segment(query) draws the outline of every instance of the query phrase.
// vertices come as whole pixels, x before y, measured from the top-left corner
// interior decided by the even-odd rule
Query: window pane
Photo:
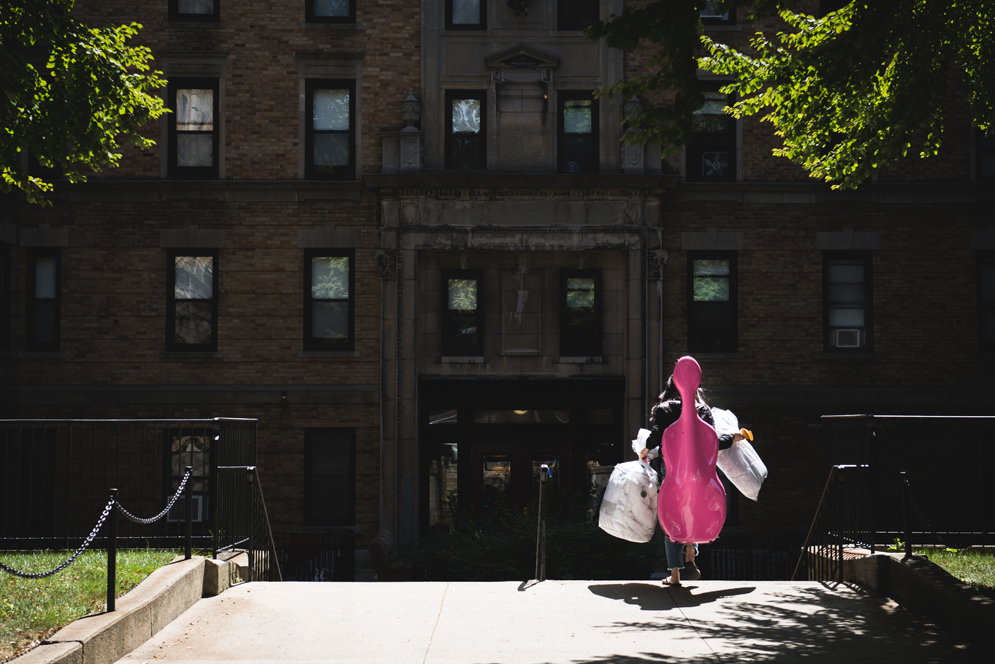
[[[312,322],[311,337],[317,339],[323,339],[330,342],[348,342],[348,302],[317,302],[312,304]]]
[[[478,353],[478,339],[476,314],[470,314],[451,314],[452,318],[449,327],[452,331],[449,339],[443,339],[443,346],[447,354],[454,355],[466,355]]]
[[[212,329],[213,318],[212,311],[212,305],[211,301],[195,300],[185,300],[175,302],[175,344],[208,344],[213,342]]]
[[[477,279],[448,279],[448,309],[464,312],[471,312],[476,311],[477,305]]]
[[[341,478],[332,479],[322,478],[314,478],[311,483],[311,496],[310,515],[312,520],[316,522],[331,522],[348,520],[350,516],[351,501],[352,495],[349,480]]]
[[[177,256],[174,261],[175,267],[175,283],[174,298],[179,299],[189,299],[208,300],[213,297],[213,257],[201,257]]]
[[[982,267],[981,283],[982,299],[986,301],[995,301],[995,265],[986,265]]]
[[[330,476],[349,477],[351,473],[350,461],[351,441],[346,436],[316,436],[312,449],[310,472],[317,476]]]
[[[207,89],[178,89],[176,93],[176,130],[181,131],[203,131],[208,132],[213,131],[214,101],[213,90]]]
[[[595,286],[593,278],[567,278],[567,284],[566,303],[568,308],[588,308],[593,309],[595,302]]]
[[[568,424],[570,420],[570,410],[548,410],[524,409],[522,410],[476,410],[473,414],[473,424]]]
[[[178,0],[177,7],[178,14],[213,14],[213,0]]]
[[[695,277],[694,282],[694,293],[693,298],[695,302],[726,302],[730,300],[730,286],[728,278]]]
[[[719,10],[719,4],[718,0],[706,0],[706,7],[700,11],[700,16],[703,18],[717,18],[727,20],[729,15],[729,11],[721,12]]]
[[[210,133],[202,134],[183,134],[177,135],[177,167],[209,167],[213,165],[213,138]]]
[[[472,25],[481,23],[480,16],[480,0],[451,0],[452,4],[452,23],[458,25]]]
[[[692,131],[696,133],[717,133],[725,131],[730,128],[734,120],[731,116],[725,114],[723,110],[728,105],[728,98],[726,94],[714,91],[706,91],[702,93],[706,99],[703,107],[693,112],[692,119]]]
[[[828,274],[830,283],[849,283],[860,284],[864,283],[864,264],[858,264],[850,265],[844,264],[830,264],[828,268]]]
[[[831,284],[829,288],[829,301],[835,303],[863,303],[865,294],[863,285]]]
[[[311,297],[315,299],[349,299],[349,257],[314,257],[312,261],[312,276]]]
[[[481,100],[477,99],[452,99],[452,129],[453,133],[479,133],[480,129],[481,113]]]
[[[731,172],[731,157],[729,151],[708,151],[702,153],[702,163],[701,168],[702,176],[709,177],[722,178],[728,176]]]
[[[563,121],[563,133],[588,134],[592,132],[592,100],[568,100],[564,102]]]
[[[313,129],[320,131],[332,130],[337,131],[348,131],[350,127],[349,89],[339,90],[313,90]]]
[[[314,139],[314,165],[318,167],[324,166],[331,167],[349,165],[349,134],[315,134]],[[320,174],[323,169],[316,169]]]
[[[725,260],[705,259],[703,260],[693,260],[693,271],[694,275],[705,275],[709,276],[730,275],[730,260]]]
[[[40,257],[36,259],[35,272],[35,299],[54,299],[56,296],[56,259],[53,257]]]
[[[864,308],[831,308],[828,313],[829,326],[836,328],[858,328],[864,326]]]
[[[349,0],[314,0],[314,16],[349,17]]]
[[[46,301],[36,302],[34,308],[34,343],[56,343],[56,302],[49,300]]]
[[[430,409],[429,414],[429,425],[440,424],[457,424],[457,409]]]
[[[510,483],[511,467],[510,455],[485,455],[483,459],[483,493],[484,507],[488,507],[494,501],[500,500],[507,495]]]

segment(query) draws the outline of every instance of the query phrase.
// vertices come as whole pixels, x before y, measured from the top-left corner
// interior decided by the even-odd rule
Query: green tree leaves
[[[0,153],[0,191],[9,192],[14,186],[22,190],[30,203],[45,204],[45,193],[52,189],[52,177],[28,174],[27,153],[42,167],[59,172],[72,182],[86,181],[86,172],[120,164],[120,141],[128,140],[144,149],[155,143],[141,134],[141,127],[165,112],[162,101],[154,92],[165,84],[160,72],[149,72],[150,49],[128,44],[142,26],[135,24],[89,29],[69,16],[75,0],[1,0],[0,5]]]

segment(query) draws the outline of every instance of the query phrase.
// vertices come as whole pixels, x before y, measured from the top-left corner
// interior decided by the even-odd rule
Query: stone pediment
[[[487,68],[494,70],[555,70],[560,63],[559,59],[524,46],[520,46],[485,59]]]

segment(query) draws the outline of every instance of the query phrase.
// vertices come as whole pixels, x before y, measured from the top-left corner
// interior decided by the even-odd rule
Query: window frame
[[[873,253],[869,250],[824,250],[822,254],[823,272],[823,347],[825,352],[842,354],[872,352],[874,348],[873,329]],[[829,314],[831,307],[830,296],[829,267],[834,264],[855,264],[860,262],[864,268],[864,323],[863,327],[830,327],[829,322]],[[848,348],[839,348],[831,343],[832,332],[838,329],[861,329],[863,342],[859,347]]]
[[[593,170],[589,171],[582,170],[577,174],[588,173],[596,174],[600,173],[600,136],[599,132],[600,110],[600,100],[595,98],[592,91],[563,90],[557,92],[557,173],[567,174],[566,165],[565,142],[567,134],[564,130],[564,113],[566,101],[591,101],[591,159],[593,166]]]
[[[440,352],[442,357],[483,357],[484,319],[483,309],[484,305],[483,280],[483,271],[478,269],[441,269],[440,296]],[[448,284],[449,279],[475,279],[477,284],[477,306],[473,314],[475,318],[476,339],[474,347],[470,352],[459,352],[446,342],[453,335],[455,322],[448,306],[448,299],[449,295]]]
[[[315,15],[314,10],[315,0],[305,0],[305,23],[327,23],[352,24],[356,22],[356,0],[349,0],[349,15],[344,17],[338,16],[327,16]]]
[[[444,30],[487,30],[487,0],[479,0],[480,4],[480,22],[475,24],[453,24],[453,17],[454,11],[453,6],[454,0],[445,0],[445,23]]]
[[[604,294],[602,283],[602,269],[560,269],[559,274],[560,293],[559,298],[559,357],[598,357],[604,354],[603,332]],[[576,338],[577,332],[572,333],[569,328],[567,298],[568,291],[567,284],[569,278],[593,278],[595,298],[592,329],[585,334],[589,336],[580,340]]]
[[[560,31],[579,32],[600,18],[600,0],[581,0],[557,0],[556,21],[556,30]],[[583,3],[588,4],[590,11],[589,15],[592,20],[588,22],[572,23],[568,23],[567,17],[564,16],[568,6],[575,7]]]
[[[307,351],[353,351],[355,346],[355,302],[356,298],[355,275],[355,249],[304,249],[304,286],[303,349]],[[349,294],[346,300],[348,304],[348,338],[346,342],[339,344],[330,344],[312,336],[311,331],[313,319],[313,303],[318,302],[334,302],[343,300],[315,300],[312,296],[313,275],[312,264],[313,259],[324,257],[345,257],[349,259]]]
[[[685,148],[685,179],[689,182],[733,182],[737,180],[738,174],[737,162],[738,158],[737,131],[738,120],[728,115],[723,113],[729,120],[729,126],[725,131],[712,133],[694,132],[692,123],[692,130]],[[719,151],[715,146],[729,150],[729,173],[721,177],[706,177],[703,173],[699,174],[701,161],[705,152],[711,152]],[[718,92],[720,88],[727,84],[727,81],[699,81],[699,88],[703,93],[710,92]],[[732,105],[735,101],[735,95],[726,94],[726,106]],[[697,168],[693,169],[692,162]]]
[[[356,516],[357,471],[356,462],[356,427],[309,427],[305,429],[304,446],[303,519],[304,524],[310,526],[337,526],[342,527],[355,526]],[[314,472],[316,466],[314,458],[316,438],[323,435],[336,436],[345,436],[348,447],[349,485],[349,503],[346,514],[325,519],[317,519],[313,513],[314,493],[315,483],[322,477],[339,477],[328,475],[317,476]]]
[[[167,250],[166,275],[167,290],[165,340],[165,348],[167,352],[218,352],[218,317],[220,296],[219,289],[220,264],[219,260],[220,252],[218,248],[177,248]],[[176,309],[175,287],[176,281],[175,259],[179,257],[208,257],[212,257],[212,295],[211,302],[212,324],[212,342],[203,344],[183,344],[176,341],[175,319]]]
[[[446,89],[444,95],[445,135],[445,148],[444,163],[446,169],[457,170],[487,170],[487,91],[479,89],[466,90],[460,89]],[[481,152],[480,163],[475,167],[460,167],[455,165],[455,143],[452,119],[452,104],[455,99],[476,99],[480,101],[480,129],[479,134],[481,142]]]
[[[978,349],[982,352],[995,352],[995,340],[986,341],[985,318],[985,313],[989,311],[995,320],[995,294],[991,299],[985,300],[983,289],[983,280],[985,268],[989,268],[995,271],[995,250],[977,250],[976,255],[976,277],[977,299],[978,337]]]
[[[206,180],[219,179],[220,167],[220,131],[223,118],[219,117],[220,103],[220,80],[215,77],[170,77],[167,87],[167,105],[170,111],[167,123],[167,178],[179,180]],[[177,108],[176,95],[179,89],[211,89],[213,93],[213,111],[212,150],[213,162],[211,166],[177,166],[177,143],[176,112]]]
[[[356,144],[357,123],[356,112],[356,79],[339,79],[307,78],[305,82],[305,178],[311,180],[332,180],[337,181],[357,179],[356,170],[357,149]],[[348,132],[349,162],[341,174],[320,174],[315,172],[314,155],[314,90],[333,90],[345,88],[349,89],[349,128]]]
[[[728,16],[705,16],[700,13],[699,18],[704,26],[727,25],[735,25],[737,22],[736,7],[730,7],[727,11]]]
[[[735,353],[739,351],[738,327],[738,251],[687,251],[687,348],[689,352],[708,353]],[[694,301],[694,264],[695,260],[729,260],[729,300],[720,304],[730,310],[724,315],[728,318],[725,338],[714,344],[706,346],[703,342],[701,328],[707,323],[699,319],[703,316],[699,311],[715,303],[699,302]]]
[[[13,294],[12,282],[13,278],[13,256],[12,247],[9,243],[0,241],[0,351],[12,351],[12,328]]]
[[[41,247],[28,249],[26,257],[25,318],[25,350],[33,352],[58,352],[61,347],[61,321],[63,274],[61,248]],[[48,342],[37,342],[36,316],[37,312],[36,283],[36,274],[37,262],[39,258],[55,258],[55,277],[54,318],[53,322],[54,341]]]
[[[220,20],[220,0],[211,0],[213,7],[213,13],[209,14],[191,14],[179,12],[179,0],[169,0],[168,7],[168,20],[171,22],[216,22]]]

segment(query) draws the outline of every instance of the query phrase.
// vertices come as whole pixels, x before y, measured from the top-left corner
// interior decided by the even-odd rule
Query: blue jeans
[[[665,534],[664,535],[666,556],[668,569],[683,569],[685,561],[686,555],[684,547],[687,545],[674,542]],[[698,555],[698,544],[690,544],[694,547],[695,555]]]

